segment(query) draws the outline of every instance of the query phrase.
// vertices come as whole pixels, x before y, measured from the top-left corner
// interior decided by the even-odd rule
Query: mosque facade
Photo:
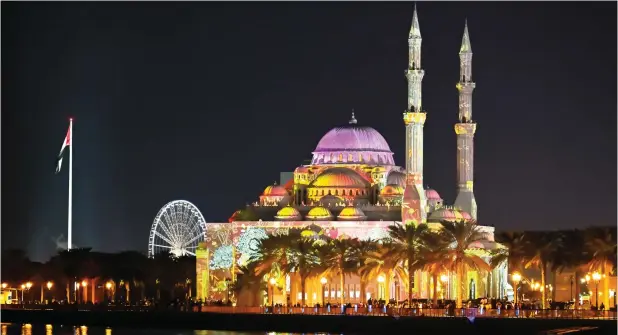
[[[436,190],[423,187],[423,135],[425,119],[431,115],[424,109],[422,101],[422,81],[425,75],[421,60],[422,40],[416,7],[408,37],[409,61],[405,74],[408,82],[407,107],[403,114],[406,147],[404,167],[396,165],[393,153],[384,137],[375,129],[361,124],[353,113],[347,124],[333,128],[321,138],[312,154],[310,163],[296,168],[291,179],[282,183],[267,186],[254,203],[234,213],[227,223],[208,223],[204,248],[210,252],[200,253],[208,257],[208,262],[198,260],[198,282],[209,283],[204,277],[204,271],[234,272],[233,268],[244,265],[255,251],[258,241],[270,234],[285,233],[289,228],[304,227],[313,224],[321,227],[327,235],[334,238],[345,237],[364,239],[379,239],[387,236],[387,227],[396,223],[412,224],[427,223],[430,228],[438,228],[441,221],[466,221],[476,225],[486,234],[487,244],[469,247],[488,259],[490,250],[501,247],[494,240],[494,227],[480,224],[474,192],[474,135],[477,128],[472,116],[472,96],[475,84],[472,80],[472,50],[466,22],[460,50],[460,79],[456,86],[459,93],[459,112],[454,128],[457,138],[457,196],[453,205],[447,206]],[[316,279],[307,281],[306,301],[308,305],[331,301],[336,302],[342,293],[350,303],[363,302],[370,298],[386,297],[404,300],[407,296],[403,282],[405,278],[389,278],[381,294],[378,285],[368,285],[365,298],[360,296],[360,279],[353,277],[346,280],[345,287],[339,287],[337,280],[329,281],[324,288]],[[499,267],[488,273],[467,272],[463,299],[481,297],[504,297],[507,293],[507,276],[505,267]],[[454,274],[448,274],[447,282],[433,283],[430,275],[418,270],[414,277],[413,293],[416,298],[431,298],[433,284],[441,286],[442,298],[455,299]],[[294,304],[301,301],[300,281],[288,275],[274,295],[275,303]],[[201,292],[214,292],[208,288]]]

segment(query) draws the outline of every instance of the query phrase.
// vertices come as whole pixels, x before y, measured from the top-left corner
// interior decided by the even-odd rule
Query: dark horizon
[[[67,170],[54,176],[54,162],[67,130],[69,116],[75,117],[73,243],[99,251],[146,250],[148,231],[158,210],[169,201],[183,198],[197,205],[208,222],[224,222],[237,209],[256,200],[265,187],[309,158],[318,141],[330,128],[347,123],[353,108],[360,125],[372,126],[386,138],[400,166],[405,149],[402,113],[406,107],[407,38],[414,6],[413,2],[229,3],[203,2],[79,3],[2,2],[3,135],[2,246],[26,249],[33,260],[45,260],[55,252],[54,237],[67,232]],[[423,104],[428,113],[425,128],[425,182],[451,204],[455,197],[455,135],[452,126],[457,120],[458,53],[466,17],[469,27],[473,57],[473,116],[479,126],[475,138],[475,187],[480,223],[495,226],[497,230],[551,230],[613,225],[616,221],[616,2],[417,2],[423,42]]]

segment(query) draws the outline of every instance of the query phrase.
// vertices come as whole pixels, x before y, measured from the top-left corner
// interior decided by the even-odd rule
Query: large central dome
[[[364,126],[358,126],[353,115],[349,125],[334,128],[322,137],[313,153],[313,159],[312,164],[358,164],[381,165],[394,165],[393,155],[388,144],[382,135],[373,128]]]

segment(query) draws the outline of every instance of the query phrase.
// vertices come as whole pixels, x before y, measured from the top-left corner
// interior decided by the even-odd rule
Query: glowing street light
[[[320,282],[322,285],[322,305],[324,305],[325,290],[325,286],[327,282],[327,279],[324,277],[323,276],[320,280]]]
[[[598,304],[599,293],[598,290],[598,285],[601,278],[601,276],[598,272],[594,272],[592,275],[592,279],[593,279],[595,283],[596,299],[595,297],[596,302],[595,303],[597,311],[599,307]]]
[[[379,275],[377,279],[377,280],[379,284],[380,294],[379,298],[382,299],[384,299],[384,283],[386,279],[384,275]]]
[[[512,279],[515,285],[514,292],[515,299],[514,300],[515,304],[517,304],[518,289],[518,285],[522,278],[520,274],[516,272],[512,275]]]
[[[81,283],[82,287],[86,287],[88,284],[86,280],[83,280]]]
[[[2,289],[6,289],[8,285],[7,283],[3,283],[1,284],[2,288]]]
[[[50,289],[51,291],[52,285],[53,287],[53,282],[49,281],[48,281],[46,285],[49,291]]]
[[[28,282],[24,285],[26,285],[26,289],[29,290],[32,286],[33,284],[30,282]]]
[[[273,277],[272,276],[269,280],[269,281],[271,288],[271,307],[275,308],[274,307],[274,287],[276,283],[276,279]]]
[[[106,289],[110,290],[112,286],[111,282],[107,282],[105,286],[106,288]]]
[[[450,290],[447,283],[449,279],[449,278],[446,274],[442,274],[440,278],[440,279],[444,286],[444,290],[447,291],[447,299],[450,299]],[[444,297],[444,292],[443,294],[443,299]]]

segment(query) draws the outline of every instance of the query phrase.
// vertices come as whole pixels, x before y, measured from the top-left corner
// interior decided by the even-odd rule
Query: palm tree
[[[257,275],[256,274],[255,267],[259,264],[256,262],[251,262],[238,268],[238,275],[232,289],[240,304],[242,300],[243,302],[242,293],[244,289],[251,293],[251,301],[247,303],[251,306],[261,305],[261,294],[266,288],[262,277]]]
[[[357,243],[357,239],[335,239],[324,245],[320,246],[319,250],[320,256],[324,270],[322,276],[339,277],[340,287],[341,292],[340,299],[340,304],[343,305],[346,291],[344,287],[345,283],[345,276],[356,272],[354,267],[358,264],[353,259],[353,246]]]
[[[399,260],[405,264],[405,269],[407,273],[408,303],[412,303],[414,282],[414,271],[419,268],[419,264],[417,257],[425,247],[426,243],[426,238],[429,232],[428,226],[425,224],[414,225],[410,224],[403,225],[399,223],[389,226],[389,235],[392,242],[389,244],[390,248],[388,256]]]
[[[316,242],[309,238],[300,237],[300,238],[290,241],[291,242],[288,248],[287,253],[288,262],[285,271],[287,273],[295,272],[299,274],[301,281],[302,306],[305,306],[306,298],[306,281],[309,276],[316,274],[317,269],[320,267],[320,259],[316,247]]]
[[[613,272],[617,261],[617,253],[616,230],[605,227],[600,228],[594,227],[595,228],[590,228],[585,231],[585,245],[589,260],[587,264],[589,271],[598,271],[602,274],[606,275]]]
[[[433,283],[433,293],[432,293],[434,305],[437,305],[438,296],[437,295],[438,282],[440,274],[447,270],[446,264],[448,263],[448,253],[446,252],[448,245],[446,245],[440,234],[427,234],[425,247],[421,252],[420,259],[420,263],[427,272],[431,275]],[[447,287],[442,289],[448,289]]]
[[[457,285],[456,290],[456,304],[458,308],[462,308],[463,282],[465,267],[479,271],[489,271],[490,267],[481,257],[473,253],[471,253],[469,249],[471,245],[487,241],[484,233],[472,222],[467,222],[461,221],[453,222],[441,221],[442,228],[439,233],[444,244],[448,246],[445,251],[446,265],[448,269],[455,272]]]
[[[398,258],[394,257],[389,253],[392,249],[390,244],[384,243],[386,244],[380,244],[376,246],[375,250],[369,251],[366,256],[362,265],[359,270],[359,273],[362,279],[367,280],[373,280],[383,274],[386,276],[387,286],[388,288],[391,278],[396,275],[402,278],[407,278],[407,273]],[[386,296],[384,298],[388,304],[390,298],[390,292],[386,290]]]
[[[370,239],[367,240],[359,240],[357,244],[353,246],[353,257],[357,264],[358,274],[360,278],[360,291],[362,299],[366,299],[366,292],[367,280],[370,280],[371,278],[365,275],[362,267],[366,264],[372,253],[376,251],[382,244]]]
[[[546,294],[547,268],[556,257],[562,243],[562,237],[558,234],[546,232],[527,232],[526,234],[528,241],[526,268],[534,267],[539,269],[541,273],[542,301],[542,308],[546,309]]]
[[[526,253],[528,249],[527,245],[528,241],[524,233],[520,232],[502,232],[495,237],[496,241],[504,245],[507,248],[500,248],[491,251],[490,265],[492,269],[494,269],[504,264],[512,271],[522,271],[523,266],[526,262]]]

